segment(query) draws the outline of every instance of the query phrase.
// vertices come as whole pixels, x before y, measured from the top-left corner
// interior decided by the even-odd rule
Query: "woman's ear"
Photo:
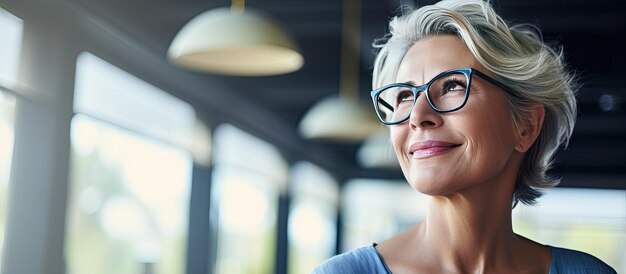
[[[525,114],[528,116],[523,120],[518,132],[518,140],[514,150],[523,153],[530,149],[530,148],[535,142],[538,136],[541,131],[544,120],[545,114],[545,107],[541,104],[535,104],[530,107],[531,111]]]

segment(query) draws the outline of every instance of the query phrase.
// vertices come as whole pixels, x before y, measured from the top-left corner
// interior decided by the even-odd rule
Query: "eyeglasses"
[[[472,75],[477,75],[485,80],[506,91],[510,91],[510,89],[500,82],[473,68],[462,68],[445,71],[439,74],[427,83],[423,85],[417,86],[406,83],[398,83],[387,85],[372,91],[371,95],[378,118],[386,125],[393,125],[401,123],[408,120],[415,105],[420,92],[424,92],[427,101],[431,108],[437,112],[444,113],[456,111],[462,108],[466,103],[469,97]]]

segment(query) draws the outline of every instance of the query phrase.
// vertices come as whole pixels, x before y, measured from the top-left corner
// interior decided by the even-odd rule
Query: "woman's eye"
[[[464,92],[466,88],[465,87],[462,83],[459,82],[454,80],[450,80],[445,82],[442,90],[444,94],[446,94],[452,92]]]
[[[398,92],[396,99],[396,104],[398,104],[410,101],[411,103],[413,100],[413,92],[409,90],[402,90]]]
[[[459,85],[455,83],[451,83],[453,84],[449,84],[446,88],[446,91],[457,91],[461,89],[460,85]]]

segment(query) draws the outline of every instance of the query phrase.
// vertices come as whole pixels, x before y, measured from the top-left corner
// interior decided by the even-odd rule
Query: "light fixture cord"
[[[245,8],[245,0],[232,0],[231,3],[231,12],[240,14],[244,12]]]
[[[358,100],[358,94],[360,67],[360,38],[361,32],[360,28],[361,14],[361,5],[360,0],[343,0],[342,27],[341,59],[340,82],[340,97],[353,100]]]

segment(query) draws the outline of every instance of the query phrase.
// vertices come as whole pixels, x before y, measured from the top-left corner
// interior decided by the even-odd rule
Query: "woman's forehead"
[[[479,69],[482,67],[463,42],[457,37],[453,35],[439,35],[425,38],[413,44],[404,57],[400,65],[396,79],[396,82],[403,82],[412,81],[419,85],[431,79],[438,74],[447,70],[459,68],[469,68],[471,67]]]

